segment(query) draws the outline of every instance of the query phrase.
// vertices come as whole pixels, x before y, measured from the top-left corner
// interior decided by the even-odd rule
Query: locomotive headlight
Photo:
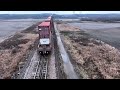
[[[38,29],[41,30],[41,29],[42,28]]]

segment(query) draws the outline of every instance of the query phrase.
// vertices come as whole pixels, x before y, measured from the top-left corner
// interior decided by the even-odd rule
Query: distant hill
[[[31,18],[33,19],[37,19],[44,18],[42,19],[46,18],[52,14],[0,14],[0,19],[27,19]]]
[[[57,15],[53,16],[56,18],[63,19],[65,18],[70,19],[80,19],[84,21],[84,20],[87,21],[85,20],[92,21],[110,21],[108,22],[112,21],[110,22],[116,21],[120,21],[120,14],[76,14],[72,15]]]
[[[80,18],[82,20],[87,20],[100,21],[98,20],[103,21],[120,21],[120,14],[67,14],[63,15],[53,14],[54,19],[55,18],[56,19],[79,19]],[[51,15],[53,15],[50,13],[45,13],[41,14],[0,14],[0,19],[30,19],[28,18],[37,19],[44,19]]]

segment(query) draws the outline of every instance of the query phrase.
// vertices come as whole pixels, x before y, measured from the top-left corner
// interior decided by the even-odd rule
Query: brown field
[[[83,78],[98,79],[109,79],[120,78],[120,51],[117,49],[101,41],[91,37],[91,35],[90,35],[85,32],[81,30],[75,30],[76,28],[77,27],[68,25],[68,27],[66,26],[67,27],[63,29],[64,25],[60,24],[62,25],[58,25],[59,29],[61,33],[61,37],[63,38],[63,41],[68,52],[70,57],[71,57],[71,61],[74,66],[74,68],[78,75]],[[72,27],[72,30],[69,30],[70,27]]]
[[[18,65],[22,61],[24,57],[27,53],[27,52],[33,48],[35,40],[36,41],[38,37],[38,35],[34,32],[36,32],[35,25],[27,29],[22,32],[19,32],[15,34],[15,35],[10,38],[5,40],[1,43],[0,44],[0,77],[1,79],[6,78],[11,78],[12,73],[15,71]]]

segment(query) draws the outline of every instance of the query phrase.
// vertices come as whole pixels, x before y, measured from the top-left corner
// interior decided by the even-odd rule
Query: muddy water
[[[64,70],[66,74],[68,79],[78,79],[78,78],[74,70],[69,58],[67,53],[65,49],[61,40],[60,35],[57,29],[56,23],[54,23],[56,35],[57,35],[57,41],[59,48],[62,58],[64,65]]]
[[[75,26],[79,26],[81,30],[87,31],[85,32],[89,34],[93,37],[99,39],[119,49],[120,49],[120,23],[110,23],[96,22],[84,22],[82,23],[69,23],[70,25]]]
[[[21,19],[23,20],[19,19],[14,19],[16,20],[1,20],[0,23],[0,42],[12,35],[19,31],[21,31],[36,23],[40,21],[36,19],[36,20],[29,19],[31,20],[27,19]]]
[[[81,28],[79,29],[88,30],[99,30],[104,29],[115,28],[120,27],[120,23],[111,23],[97,22],[84,22],[82,23],[68,23],[71,25],[75,26],[79,26]]]

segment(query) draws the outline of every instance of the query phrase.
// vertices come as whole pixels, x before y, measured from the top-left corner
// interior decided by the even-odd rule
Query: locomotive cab
[[[50,22],[45,22],[41,23],[38,27],[39,35],[39,40],[38,49],[39,53],[41,53],[46,54],[51,52],[51,47],[52,49],[51,44],[51,35],[50,26]]]

